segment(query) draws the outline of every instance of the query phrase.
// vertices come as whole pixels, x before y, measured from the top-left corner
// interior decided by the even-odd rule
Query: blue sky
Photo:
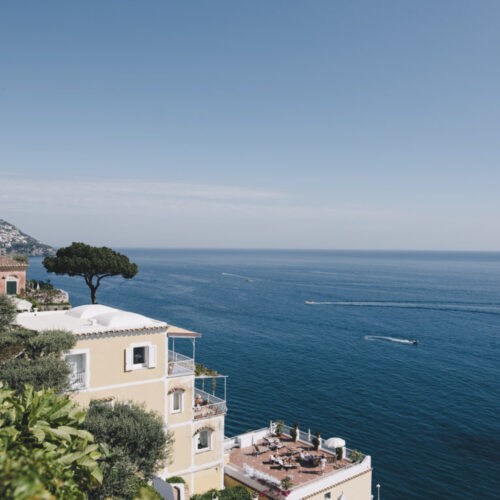
[[[227,1],[123,1],[50,2],[3,1],[0,9],[0,216],[50,244],[64,245],[76,240],[113,246],[500,250],[500,151],[500,63],[500,3],[496,1]]]

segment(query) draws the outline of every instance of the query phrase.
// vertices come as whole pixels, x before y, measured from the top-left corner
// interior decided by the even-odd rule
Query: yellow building
[[[224,377],[224,397],[218,397],[203,390],[205,379],[195,376],[195,343],[200,334],[137,314],[99,305],[85,305],[66,311],[51,311],[19,314],[16,321],[22,327],[36,331],[59,329],[71,331],[77,338],[76,346],[66,356],[72,368],[73,398],[84,407],[93,399],[112,404],[116,401],[134,401],[159,414],[175,439],[169,462],[159,474],[154,486],[170,500],[183,500],[196,493],[238,485],[275,500],[368,500],[372,498],[371,457],[348,449],[340,437],[320,442],[319,450],[314,450],[311,436],[297,429],[296,439],[292,439],[293,430],[285,425],[280,440],[275,440],[276,425],[230,438],[224,438],[224,425],[226,410]],[[175,341],[192,343],[192,356],[182,355],[175,350]],[[173,487],[160,481],[175,476],[181,476],[186,484]],[[281,482],[288,475],[294,486],[285,490]]]
[[[76,391],[72,397],[83,406],[87,406],[91,400],[98,400],[112,404],[116,401],[134,401],[161,415],[167,428],[173,435],[175,440],[169,462],[158,475],[162,478],[180,476],[185,480],[188,490],[179,495],[202,493],[212,488],[223,489],[225,401],[196,387],[194,355],[195,340],[202,335],[151,318],[101,305],[85,305],[66,311],[51,311],[19,314],[16,321],[22,327],[36,331],[59,329],[71,331],[77,338],[76,346],[66,356],[73,370],[72,379]],[[193,356],[189,357],[175,352],[175,343],[186,339],[193,345]]]

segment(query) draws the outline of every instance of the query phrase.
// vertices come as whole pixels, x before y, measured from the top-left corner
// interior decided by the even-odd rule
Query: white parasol
[[[345,440],[341,438],[336,437],[332,437],[327,440],[323,443],[323,446],[330,448],[343,448],[346,444]]]

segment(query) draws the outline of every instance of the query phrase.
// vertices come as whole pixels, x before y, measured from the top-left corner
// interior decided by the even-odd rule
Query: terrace
[[[336,484],[371,468],[370,457],[352,451],[346,448],[332,449],[322,445],[316,451],[308,434],[299,431],[298,441],[294,441],[290,436],[291,429],[285,425],[284,433],[281,435],[279,449],[269,442],[276,438],[269,429],[263,429],[225,440],[226,452],[229,452],[229,462],[224,470],[226,474],[271,498],[291,495],[288,499],[299,498]],[[293,484],[288,493],[284,495],[281,482],[287,475]],[[321,457],[326,458],[326,465],[322,471]],[[307,460],[303,459],[302,457],[309,455]]]
[[[194,419],[206,418],[224,414],[227,412],[226,401],[207,392],[197,388],[194,403]]]
[[[175,376],[190,375],[194,374],[195,366],[194,359],[176,352],[169,350],[168,353],[168,376]]]

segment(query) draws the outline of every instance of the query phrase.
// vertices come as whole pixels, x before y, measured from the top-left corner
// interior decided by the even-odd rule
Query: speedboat
[[[411,343],[414,345],[418,345],[418,341],[416,340],[411,340]]]

